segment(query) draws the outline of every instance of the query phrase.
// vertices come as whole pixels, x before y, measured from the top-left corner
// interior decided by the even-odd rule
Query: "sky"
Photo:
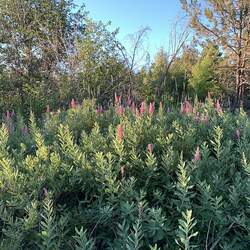
[[[126,43],[128,40],[127,35],[134,33],[143,27],[148,27],[151,29],[148,33],[146,42],[146,46],[150,52],[150,56],[153,57],[157,51],[162,46],[167,48],[170,30],[173,24],[181,15],[181,8],[179,0],[74,0],[75,3],[80,5],[84,3],[88,12],[89,10],[89,16],[96,21],[101,21],[106,22],[111,21],[111,28],[119,28],[119,33],[118,38],[126,47]]]

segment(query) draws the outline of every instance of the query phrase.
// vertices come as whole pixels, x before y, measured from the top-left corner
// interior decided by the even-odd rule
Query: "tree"
[[[173,89],[177,90],[176,89],[176,82],[172,80],[171,70],[172,66],[177,60],[183,50],[188,39],[189,33],[188,28],[179,26],[184,24],[179,20],[175,22],[170,33],[169,39],[169,43],[167,49],[160,48],[154,59],[154,61],[150,68],[151,74],[151,79],[153,87],[155,90],[155,94],[157,98],[162,99],[163,96],[167,94],[170,96],[173,94]],[[175,93],[178,91],[174,91]]]
[[[230,53],[230,61],[231,65],[227,65],[234,70],[235,76],[235,86],[236,98],[234,102],[234,108],[243,99],[244,91],[247,85],[247,75],[246,70],[248,61],[247,56],[247,50],[249,50],[250,40],[250,4],[249,0],[188,0],[181,0],[182,6],[190,18],[190,24],[197,34],[202,40],[206,39],[210,41],[224,49],[224,53]]]
[[[146,48],[146,41],[147,35],[151,28],[147,27],[142,27],[137,32],[128,35],[127,44],[126,48],[119,42],[116,43],[117,47],[120,51],[125,67],[126,65],[127,71],[127,82],[124,86],[125,93],[129,97],[133,96],[135,98],[137,97],[138,87],[136,81],[136,74],[139,70],[140,68],[145,67],[149,60],[149,56],[148,52]]]
[[[45,0],[32,0],[28,1],[24,0],[0,0],[0,65],[10,77],[10,83],[13,84],[13,89],[20,98],[22,107],[29,105],[28,98],[32,93],[36,93],[37,97],[45,97],[50,96],[51,92],[55,93],[58,86],[57,77],[59,72],[64,72],[68,70],[67,59],[69,54],[73,53],[75,39],[81,37],[84,32],[84,21],[85,13],[82,8],[78,12],[73,12],[74,5],[71,0],[53,0],[49,1]]]
[[[136,88],[135,95],[137,100],[142,101],[146,101],[144,100],[150,101],[154,100],[155,95],[155,91],[152,80],[152,73],[151,68],[147,69],[146,67],[142,67],[138,73],[137,73],[135,81],[136,81]]]
[[[140,72],[141,79],[140,77],[141,87],[140,94],[141,92],[144,97],[147,92],[151,99],[155,98],[160,99],[166,97],[168,101],[177,102],[181,101],[187,94],[188,81],[191,75],[191,71],[193,66],[196,62],[198,57],[198,51],[190,46],[186,46],[182,45],[182,53],[173,57],[169,57],[169,53],[166,52],[164,48],[160,48],[155,57],[149,69],[149,70],[142,69]],[[145,87],[145,91],[141,90]]]
[[[79,99],[84,98],[96,98],[99,102],[109,101],[110,97],[114,96],[114,92],[119,90],[126,82],[127,77],[125,64],[117,44],[118,42],[116,36],[119,30],[109,31],[109,23],[105,24],[101,22],[96,22],[86,17],[85,24],[85,33],[82,39],[78,40],[76,44],[76,53],[72,56],[75,63],[74,70],[76,76],[74,82],[71,75],[69,81],[72,81],[71,88],[71,94],[74,94],[74,97]]]
[[[160,93],[160,91],[163,85],[165,85],[166,77],[166,68],[168,67],[167,54],[163,48],[160,48],[154,59],[154,61],[151,67],[151,78],[152,84],[154,87],[156,94],[159,95]]]
[[[190,87],[192,88],[199,98],[203,99],[207,96],[208,92],[211,92],[217,95],[220,88],[219,84],[216,78],[216,71],[218,67],[220,54],[218,50],[219,49],[212,45],[210,45],[206,48],[204,48],[202,55],[200,59],[192,68],[192,76],[190,80]]]

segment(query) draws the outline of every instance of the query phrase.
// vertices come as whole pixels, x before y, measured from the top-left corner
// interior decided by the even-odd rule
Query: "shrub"
[[[152,105],[144,105],[140,111],[130,107],[119,109],[119,104],[104,111],[96,110],[94,102],[86,101],[81,105],[74,105],[68,111],[54,112],[47,112],[42,120],[37,121],[32,113],[26,130],[22,132],[24,121],[19,117],[9,117],[3,121],[0,131],[0,249],[7,249],[195,249],[248,249],[250,245],[250,198],[249,194],[250,186],[250,122],[243,110],[233,114],[213,106],[212,99],[203,104],[197,103],[193,105],[186,101],[180,110],[166,107],[154,110]]]

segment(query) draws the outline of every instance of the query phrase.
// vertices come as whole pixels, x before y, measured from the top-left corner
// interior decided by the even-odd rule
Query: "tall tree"
[[[76,44],[76,53],[73,55],[75,63],[75,70],[73,70],[76,74],[75,80],[71,86],[71,93],[80,99],[81,98],[95,98],[102,102],[109,99],[114,96],[114,92],[120,92],[123,85],[127,83],[128,80],[126,67],[122,56],[120,50],[117,46],[118,42],[116,36],[119,30],[109,31],[109,23],[105,24],[101,22],[96,22],[86,17],[85,26],[85,33],[83,38],[78,40]],[[72,80],[72,76],[69,75],[70,80]]]
[[[28,0],[0,0],[0,65],[11,77],[11,82],[21,100],[23,107],[27,101],[25,97],[27,91],[25,89],[27,86],[29,92],[35,88],[40,88],[42,83],[44,83],[45,96],[49,94],[49,90],[57,87],[56,76],[58,72],[67,70],[67,65],[66,60],[67,56],[73,52],[74,44],[75,39],[83,34],[84,28],[84,19],[85,13],[81,8],[78,12],[73,12],[74,6],[72,0]]]
[[[189,31],[187,26],[183,23],[181,19],[174,22],[171,31],[169,35],[169,42],[167,48],[165,52],[166,62],[165,68],[163,73],[164,77],[163,81],[160,82],[162,83],[157,90],[157,94],[159,97],[163,95],[166,90],[167,86],[166,85],[169,80],[171,76],[170,71],[172,64],[176,61],[183,50],[188,39],[189,35]]]
[[[124,85],[124,90],[125,94],[131,97],[132,95],[135,99],[136,97],[136,90],[135,73],[138,72],[140,67],[145,67],[149,60],[149,56],[148,52],[146,48],[146,41],[147,35],[151,28],[147,27],[143,27],[136,32],[128,35],[127,45],[126,48],[120,43],[117,42],[117,47],[118,47],[120,51],[125,65],[126,65],[127,71],[127,84]]]
[[[217,80],[216,72],[218,67],[220,58],[220,54],[217,48],[214,46],[210,44],[209,46],[203,49],[203,52],[200,59],[192,68],[192,76],[190,80],[190,86],[198,97],[204,99],[207,95],[208,92],[212,92],[214,94],[218,94],[220,88],[219,84]]]
[[[247,56],[247,50],[249,50],[250,42],[250,0],[181,0],[182,6],[190,18],[191,27],[197,32],[201,39],[206,39],[220,46],[224,49],[224,53],[231,53],[230,67],[232,67],[235,73],[235,86],[236,98],[234,102],[234,108],[243,99],[243,95],[247,85],[247,72],[246,70],[248,61]]]
[[[170,76],[167,81],[167,90],[170,95],[174,101],[178,103],[179,102],[185,99],[188,94],[189,86],[189,80],[191,76],[193,65],[197,62],[198,58],[198,54],[199,54],[197,50],[189,45],[190,46],[185,46],[184,45],[182,54],[176,58],[176,59],[172,64],[169,70]]]

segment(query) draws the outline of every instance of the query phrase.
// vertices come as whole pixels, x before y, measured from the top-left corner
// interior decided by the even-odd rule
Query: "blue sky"
[[[135,33],[139,28],[147,26],[151,28],[151,30],[148,34],[148,39],[147,41],[150,54],[152,57],[160,46],[167,47],[168,41],[168,35],[174,22],[181,13],[181,8],[179,0],[74,0],[75,4],[80,4],[84,3],[86,5],[86,9],[89,13],[90,17],[97,21],[100,20],[104,22],[111,21],[112,23],[112,28],[120,27],[119,38],[124,43],[128,34]]]

